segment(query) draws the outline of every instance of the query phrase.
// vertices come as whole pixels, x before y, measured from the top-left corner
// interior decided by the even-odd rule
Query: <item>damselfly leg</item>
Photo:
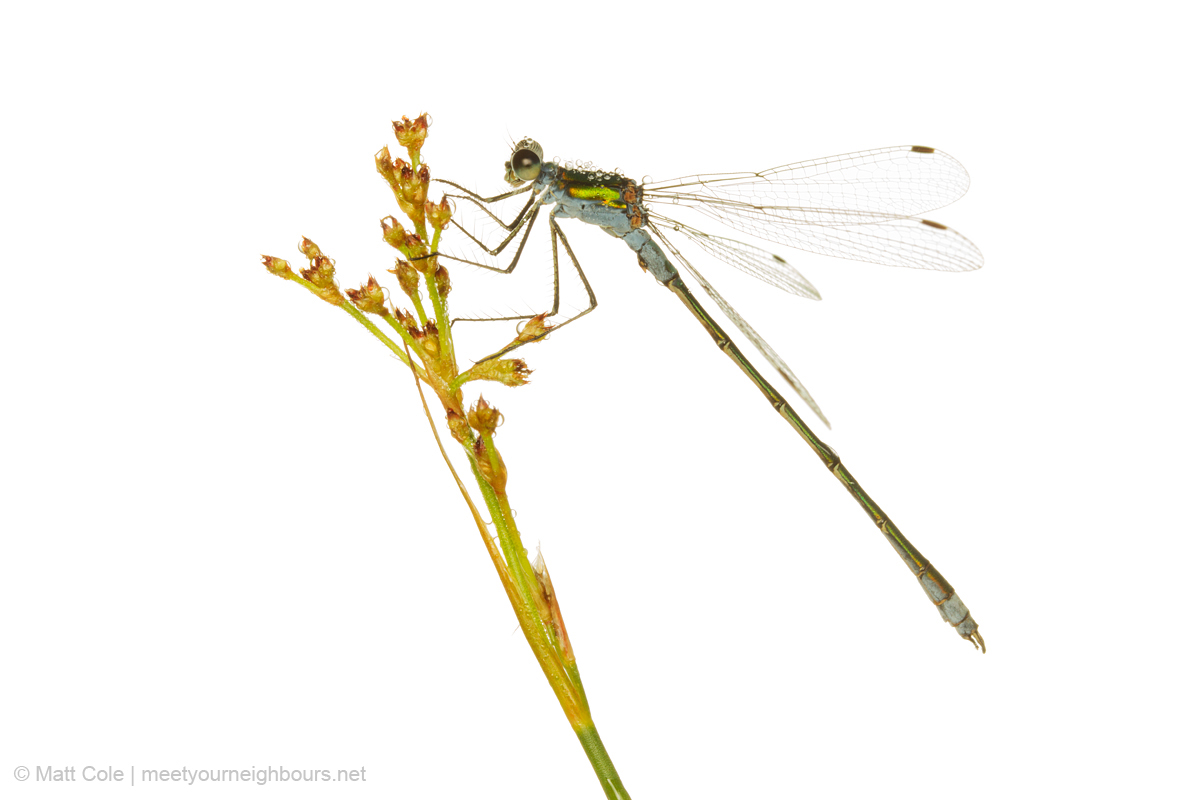
[[[529,186],[488,198],[483,197],[453,182],[441,180],[462,192],[462,195],[446,195],[452,199],[459,199],[473,203],[493,221],[509,232],[496,248],[491,248],[452,218],[451,223],[473,243],[490,256],[498,255],[524,230],[515,255],[507,267],[500,267],[440,252],[440,257],[505,274],[512,273],[520,260],[542,204],[544,193],[533,194],[511,223],[506,223],[489,209],[489,205],[531,191]],[[588,296],[588,304],[585,309],[563,321],[555,324],[543,334],[512,344],[477,361],[485,361],[499,357],[523,345],[540,339],[589,313],[597,307],[597,299],[588,279],[555,217],[558,209],[552,209],[549,214],[549,221],[553,286],[553,299],[551,308],[543,314],[547,317],[558,315],[561,296],[559,254],[560,242]],[[453,321],[489,321],[528,320],[539,314],[461,318]]]

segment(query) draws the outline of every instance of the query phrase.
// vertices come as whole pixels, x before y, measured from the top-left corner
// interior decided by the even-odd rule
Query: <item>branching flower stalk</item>
[[[299,247],[309,265],[297,274],[284,259],[263,255],[263,263],[271,273],[298,284],[353,317],[412,371],[435,439],[469,509],[526,638],[571,725],[578,737],[609,799],[629,798],[596,730],[553,586],[541,554],[531,563],[517,527],[507,491],[507,468],[494,439],[504,417],[481,396],[471,408],[464,407],[463,386],[474,381],[493,381],[508,386],[525,385],[530,371],[523,359],[494,357],[461,372],[457,365],[447,305],[451,285],[448,271],[439,264],[437,249],[442,232],[449,225],[453,210],[445,196],[437,204],[427,198],[431,175],[420,154],[430,126],[427,114],[393,123],[396,137],[409,159],[393,158],[386,146],[375,157],[376,168],[391,189],[405,223],[393,215],[381,219],[384,240],[401,254],[390,271],[413,306],[411,311],[393,306],[373,275],[360,288],[341,291],[335,279],[334,261],[308,238],[302,238]],[[451,437],[463,449],[496,533],[493,537],[447,455],[419,384],[428,385],[442,405]],[[544,338],[551,329],[542,315],[528,321],[504,350]],[[380,318],[383,328],[370,318]]]

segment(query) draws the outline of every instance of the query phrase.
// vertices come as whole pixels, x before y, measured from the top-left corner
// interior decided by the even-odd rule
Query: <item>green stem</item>
[[[504,513],[500,499],[491,485],[479,471],[472,454],[468,452],[468,459],[496,529],[496,534],[511,574],[518,588],[523,604],[533,611],[533,615],[541,621],[536,612],[536,603],[534,599],[532,583],[535,579],[530,568],[527,553],[514,526],[510,527],[510,517]]]
[[[422,380],[428,382],[428,378],[423,368],[412,364],[403,349],[383,333],[383,331],[371,321],[356,307],[348,301],[344,301],[340,306],[353,317],[403,361],[407,366],[411,366]],[[405,339],[409,339],[407,332],[400,332]],[[411,348],[416,349],[414,342],[408,342]]]
[[[576,730],[577,735],[593,768],[596,773],[608,800],[630,800],[630,796],[621,781],[615,767],[604,746],[594,725],[589,724]]]
[[[419,290],[410,298],[415,310],[421,326],[424,327],[429,320],[423,305],[420,301]]]
[[[590,719],[590,705],[588,701],[582,681],[577,662],[571,661],[565,664],[565,668],[572,683],[576,687],[581,705],[586,714]]]
[[[526,638],[573,728],[591,724],[588,708],[578,678],[578,672],[570,670],[542,620],[534,594],[536,578],[505,498],[499,495],[479,471],[473,457],[468,453],[469,462],[496,529],[496,534],[511,576],[519,594],[520,604],[514,603],[514,610]]]
[[[355,306],[346,299],[338,306],[349,314],[390,350],[407,366],[415,370],[420,379],[428,383],[428,376],[423,368],[412,363],[407,353],[372,322]],[[321,293],[315,285],[296,274],[285,276],[298,283],[320,297]],[[396,328],[408,342],[411,348],[416,349],[416,346],[402,329]]]
[[[454,348],[448,317],[446,299],[441,296],[437,289],[435,276],[437,267],[436,255],[430,257],[434,268],[425,275],[426,290],[434,309],[435,317],[441,343],[443,347],[443,353],[447,363],[454,365],[457,372]],[[436,229],[430,247],[431,252],[436,254],[442,230]]]

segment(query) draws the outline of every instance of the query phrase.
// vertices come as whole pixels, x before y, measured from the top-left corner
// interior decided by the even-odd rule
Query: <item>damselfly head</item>
[[[505,179],[510,185],[517,186],[525,182],[533,180],[540,175],[543,152],[541,145],[537,142],[529,138],[525,138],[516,144],[511,159],[505,163]]]

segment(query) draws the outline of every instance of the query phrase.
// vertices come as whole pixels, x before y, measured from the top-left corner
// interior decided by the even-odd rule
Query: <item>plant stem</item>
[[[575,729],[577,735],[609,800],[630,800],[630,796],[624,787],[594,725],[590,724]]]

